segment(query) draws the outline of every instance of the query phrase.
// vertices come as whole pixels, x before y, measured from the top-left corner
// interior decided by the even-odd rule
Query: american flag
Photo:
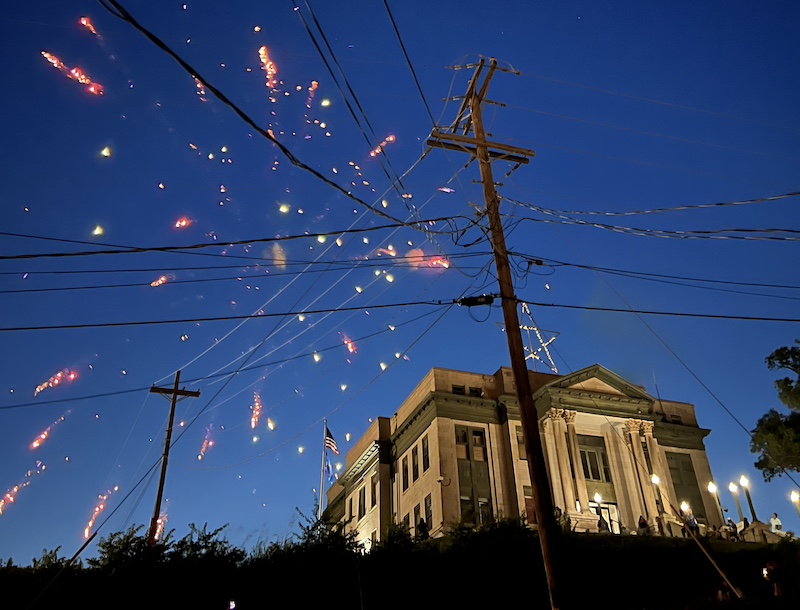
[[[326,425],[325,434],[325,442],[324,444],[326,449],[330,449],[335,455],[339,455],[338,447],[334,438],[330,431]]]

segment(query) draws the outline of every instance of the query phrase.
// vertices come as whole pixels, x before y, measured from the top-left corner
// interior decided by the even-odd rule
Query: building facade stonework
[[[478,526],[499,518],[522,518],[535,526],[531,486],[518,400],[511,368],[503,368],[490,375],[436,368],[431,369],[391,417],[379,417],[345,455],[345,469],[338,480],[328,491],[324,519],[344,523],[367,547],[385,537],[391,524],[403,524],[416,536],[421,518],[430,536],[440,535],[457,524]],[[724,525],[716,500],[706,487],[713,479],[702,439],[710,432],[698,426],[692,404],[659,399],[601,366],[596,364],[566,376],[528,371],[553,501],[564,523],[576,531],[596,532],[601,515],[612,533],[635,532],[640,515],[645,518],[652,534],[681,535],[681,524],[675,513],[685,502],[703,526]]]

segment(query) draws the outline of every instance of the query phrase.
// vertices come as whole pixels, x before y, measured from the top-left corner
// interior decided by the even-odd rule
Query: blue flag
[[[329,483],[333,483],[338,477],[334,471],[330,461],[326,455],[326,459],[324,473],[329,482]]]

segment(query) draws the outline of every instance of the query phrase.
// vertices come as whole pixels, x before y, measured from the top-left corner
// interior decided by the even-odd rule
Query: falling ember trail
[[[100,502],[95,507],[91,518],[84,531],[84,538],[88,540],[92,528],[97,518],[106,508],[106,502],[112,493],[118,491],[120,487],[116,486],[111,490],[109,490],[104,494],[99,495]]]
[[[51,377],[46,381],[42,383],[35,389],[34,396],[38,395],[39,393],[48,388],[53,388],[63,383],[61,382],[73,382],[77,377],[77,373],[68,369],[64,369]]]
[[[163,275],[158,278],[149,284],[152,287],[158,287],[175,278],[172,274],[167,275]]]
[[[6,491],[6,492],[0,500],[0,515],[2,515],[7,505],[12,504],[16,501],[17,496],[22,489],[30,485],[33,476],[41,474],[46,469],[46,465],[42,462],[37,460],[35,469],[27,471],[24,481]]]
[[[90,31],[91,33],[99,38],[102,38],[98,33],[88,17],[80,17],[79,23]]]
[[[376,147],[373,151],[369,152],[371,157],[375,157],[383,151],[387,144],[394,142],[396,138],[394,135],[390,135],[382,141],[380,145]]]
[[[42,50],[41,54],[48,62],[63,73],[69,78],[77,81],[86,86],[86,91],[95,95],[104,95],[104,87],[98,83],[93,82],[81,69],[76,67],[71,69],[67,66],[56,56]]]
[[[34,439],[31,443],[29,447],[32,450],[38,449],[45,442],[49,436],[51,431],[56,425],[65,420],[66,415],[69,415],[70,411],[67,411],[65,415],[63,415],[49,426]]]
[[[251,429],[255,429],[257,427],[262,410],[262,405],[259,394],[256,391],[254,394],[254,403],[251,409],[253,412],[251,418]]]
[[[311,85],[308,89],[308,97],[306,103],[306,107],[310,109],[312,106],[312,102],[314,98],[315,92],[318,87],[318,81],[312,81]]]
[[[206,452],[210,447],[214,445],[214,441],[210,438],[211,436],[212,426],[210,423],[206,430],[206,434],[200,452],[197,457],[198,461],[201,461],[204,457]]]
[[[277,73],[277,67],[273,61],[269,58],[268,51],[266,46],[262,46],[258,51],[263,70],[267,72],[267,77],[266,86],[271,89],[275,89],[275,76]]]
[[[155,540],[159,540],[163,534],[166,523],[167,523],[168,517],[166,512],[162,511],[157,519],[155,537],[154,535]]]

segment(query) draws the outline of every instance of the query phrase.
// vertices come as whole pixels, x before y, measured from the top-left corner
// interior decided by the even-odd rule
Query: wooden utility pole
[[[160,479],[154,511],[149,528],[147,541],[150,546],[156,545],[156,536],[165,479],[175,411],[176,405],[178,401],[178,397],[199,397],[200,391],[190,391],[183,389],[178,389],[180,377],[180,371],[177,370],[173,388],[159,388],[152,385],[150,392],[171,396],[171,405],[163,455],[162,459]]]
[[[476,67],[457,117],[448,133],[435,129],[427,145],[468,152],[478,160],[483,188],[491,241],[494,254],[511,362],[520,409],[520,414],[526,442],[526,452],[545,573],[552,610],[560,609],[556,561],[553,544],[558,531],[547,470],[538,425],[538,419],[532,395],[517,311],[517,304],[499,210],[499,199],[495,189],[491,164],[491,159],[504,159],[518,164],[528,163],[528,157],[533,156],[533,151],[487,142],[482,119],[481,107],[491,78],[497,68],[495,59],[491,59],[488,72],[478,90],[477,83],[486,61],[482,59]],[[455,133],[460,129],[462,134]]]

